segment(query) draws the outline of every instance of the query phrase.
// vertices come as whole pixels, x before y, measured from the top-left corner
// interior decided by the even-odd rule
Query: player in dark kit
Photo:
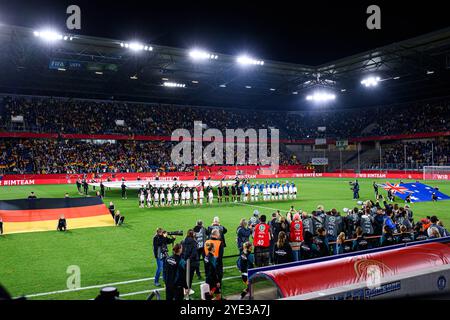
[[[224,190],[225,202],[229,202],[230,189],[229,188],[228,184],[226,184],[226,187],[225,185]]]
[[[241,199],[241,197],[242,189],[240,185],[239,186],[239,181],[237,181],[236,186],[236,199],[239,203]]]
[[[221,184],[217,187],[217,191],[218,201],[220,204],[222,201],[223,192],[223,188]]]
[[[88,183],[86,179],[84,179],[82,183],[84,191],[84,194],[87,195],[88,195]]]
[[[231,187],[231,198],[232,202],[235,202],[236,200],[236,186],[234,183]]]

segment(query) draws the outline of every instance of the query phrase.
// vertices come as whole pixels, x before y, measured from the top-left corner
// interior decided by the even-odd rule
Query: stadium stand
[[[351,140],[359,137],[370,144],[363,145],[359,155],[359,169],[388,170],[419,170],[425,165],[437,164],[448,165],[448,130],[450,103],[445,99],[431,104],[427,102],[374,108],[362,115],[356,109],[315,112],[278,112],[223,109],[219,111],[213,108],[87,100],[49,98],[41,97],[6,96],[1,99],[0,110],[0,133],[4,138],[0,140],[0,173],[82,173],[102,171],[115,172],[181,171],[192,170],[185,166],[179,168],[170,162],[170,135],[176,128],[186,128],[192,132],[194,121],[201,121],[209,128],[279,128],[282,145],[280,149],[281,164],[307,164],[314,156],[323,156],[322,150],[312,146],[315,138],[326,138],[329,145],[339,138]],[[326,170],[336,170],[340,155],[344,154],[340,169],[355,168],[358,160],[357,151],[351,149],[343,152],[328,147],[327,154],[331,164]],[[371,146],[370,141],[382,141],[387,138],[393,141]],[[24,133],[27,138],[19,141],[10,137],[16,137],[18,133]],[[432,134],[431,138],[415,141],[423,134]],[[326,125],[326,132],[318,132],[318,127]],[[30,133],[41,134],[36,136],[26,136]],[[16,121],[17,117],[23,117],[23,121]],[[117,120],[124,120],[123,124],[117,124]],[[32,138],[52,138],[45,140]],[[104,140],[97,144],[94,140]],[[294,146],[305,146],[300,149]]]

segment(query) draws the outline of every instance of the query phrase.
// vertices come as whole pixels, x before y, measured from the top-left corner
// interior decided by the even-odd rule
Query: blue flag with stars
[[[422,183],[418,182],[412,183],[402,183],[396,184],[386,183],[381,186],[386,190],[391,190],[395,196],[405,200],[409,194],[411,197],[411,202],[417,202],[432,201],[432,196],[433,192],[437,197],[437,201],[450,200],[450,196],[447,195],[432,187]]]

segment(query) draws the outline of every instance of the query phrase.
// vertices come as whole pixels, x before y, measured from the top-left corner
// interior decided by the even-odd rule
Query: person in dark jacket
[[[119,210],[117,210],[114,217],[115,225],[117,226],[121,226],[124,222],[125,217],[121,214]]]
[[[399,244],[404,244],[415,241],[412,233],[408,231],[408,228],[404,225],[403,224],[400,228],[400,233],[396,238],[396,242]]]
[[[66,219],[64,215],[61,215],[58,221],[57,228],[58,231],[66,231],[67,229],[67,223]]]
[[[189,288],[191,288],[192,284],[193,277],[195,270],[199,268],[200,263],[197,248],[197,242],[195,239],[195,233],[192,229],[188,230],[186,238],[182,242],[183,251],[182,252],[182,257],[186,262],[189,260],[190,267],[189,272],[190,272],[189,283]]]
[[[361,251],[366,250],[370,248],[369,242],[365,239],[364,234],[362,227],[357,227],[356,232],[356,239],[353,240],[352,249],[352,251]]]
[[[317,247],[318,252],[320,257],[330,256],[330,253],[328,241],[326,234],[326,230],[322,227],[317,230],[317,235],[314,240],[314,242]]]
[[[219,266],[217,264],[217,260],[215,256],[215,250],[216,250],[214,242],[207,242],[205,245],[205,249],[206,253],[204,261],[205,263],[205,282],[209,285],[210,291],[210,295],[209,299],[220,300],[220,293],[221,287],[218,270]]]
[[[245,242],[243,245],[243,249],[241,254],[239,258],[239,266],[241,274],[242,281],[243,281],[245,285],[245,289],[241,292],[241,299],[245,299],[243,298],[248,294],[249,290],[248,277],[248,270],[254,268],[254,256],[252,252],[252,244],[249,242]]]
[[[394,245],[395,243],[395,239],[391,230],[386,224],[383,228],[383,233],[380,239],[380,246],[387,246]]]
[[[428,238],[428,234],[423,225],[421,222],[417,222],[414,228],[414,241],[420,241],[427,240]]]
[[[294,261],[292,249],[287,238],[287,236],[285,232],[281,231],[278,235],[278,239],[273,249],[274,264],[280,264],[292,262]]]
[[[205,257],[204,247],[206,239],[206,230],[203,225],[203,221],[202,220],[198,220],[196,225],[193,230],[195,234],[195,239],[197,243],[197,248],[198,256],[199,260],[200,260]],[[200,264],[199,262],[198,268],[197,266],[194,270],[196,273],[199,280],[201,279]]]
[[[314,237],[312,233],[308,231],[304,233],[304,240],[302,244],[301,243],[300,255],[302,260],[305,260],[315,258],[319,256],[319,253],[318,248],[314,242]]]
[[[374,217],[373,225],[374,231],[374,235],[379,235],[381,236],[383,231],[384,217],[384,213],[382,209],[380,208],[378,208],[375,216]]]
[[[186,275],[186,263],[182,256],[182,244],[176,244],[173,248],[173,255],[169,257],[165,260],[164,267],[164,278],[166,289],[166,300],[171,301],[175,300],[178,301],[182,301],[184,297],[184,292],[187,287],[185,275]]]
[[[112,201],[111,203],[110,201],[108,209],[113,219],[114,219],[115,215],[115,206]]]
[[[100,194],[101,198],[104,198],[105,196],[105,187],[103,183],[101,181],[100,183]]]
[[[166,232],[162,228],[158,228],[154,237],[153,238],[153,253],[156,260],[157,266],[156,273],[154,279],[154,285],[158,287],[160,286],[159,281],[160,276],[162,271],[164,272],[164,262],[168,255],[168,248],[167,246],[175,241],[175,237],[168,237]],[[163,277],[164,279],[164,273]]]
[[[208,227],[206,231],[206,235],[210,238],[213,230],[217,229],[220,233],[220,237],[222,242],[222,247],[224,248],[226,247],[225,236],[223,236],[227,233],[227,229],[223,226],[220,223],[219,217],[215,217],[214,216],[212,225]]]
[[[243,249],[243,244],[249,241],[252,231],[248,226],[246,219],[242,218],[244,219],[241,219],[239,227],[237,229],[237,246],[240,253],[242,253]]]

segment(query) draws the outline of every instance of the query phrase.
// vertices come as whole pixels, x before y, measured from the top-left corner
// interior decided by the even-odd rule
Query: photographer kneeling
[[[160,286],[159,281],[160,276],[163,271],[164,267],[164,262],[168,256],[168,250],[167,245],[174,243],[176,237],[168,236],[167,232],[162,229],[163,228],[158,228],[155,235],[153,239],[153,251],[155,259],[157,264],[157,268],[154,280],[154,285],[158,287]],[[164,273],[163,276],[164,279]]]

